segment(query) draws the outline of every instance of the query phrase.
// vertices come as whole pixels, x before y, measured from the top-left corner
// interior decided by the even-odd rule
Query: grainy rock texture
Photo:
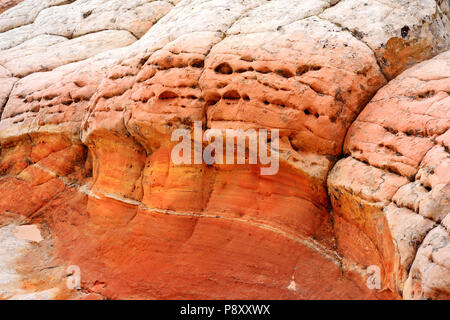
[[[7,10],[16,5],[22,1],[24,0],[1,0],[0,3],[0,14]]]
[[[449,196],[450,170],[449,141],[450,115],[450,52],[446,52],[403,73],[378,92],[352,125],[347,135],[343,151],[348,157],[338,162],[329,176],[328,184],[336,221],[340,221],[336,229],[337,240],[342,254],[346,251],[363,264],[371,258],[385,268],[385,281],[409,298],[449,298],[450,245],[448,224],[444,223],[450,210]],[[367,248],[359,253],[354,251],[354,234],[349,235],[348,229],[360,234],[361,246]]]
[[[103,0],[47,1],[25,0],[0,15],[0,191],[0,256],[8,256],[0,281],[0,298],[43,298],[260,299],[348,299],[447,298],[450,292],[448,228],[449,165],[448,161],[450,69],[450,43],[448,5],[445,1],[259,0],[231,0],[135,1]],[[170,136],[175,129],[192,129],[195,121],[201,121],[204,129],[280,129],[280,170],[275,176],[261,176],[259,165],[175,165],[169,157],[174,146]],[[37,252],[20,264],[33,270],[52,270],[48,273],[17,271],[18,252],[37,244],[15,229],[31,224],[44,233]],[[65,289],[64,271],[70,265],[80,266],[81,289],[75,292]],[[369,265],[381,268],[381,286],[373,289],[366,285]],[[48,276],[61,281],[41,281],[33,287],[25,284]]]
[[[391,79],[417,62],[428,59],[437,53],[447,50],[450,42],[450,17],[448,9],[448,1],[423,0],[419,1],[411,0],[390,1],[378,0],[370,1],[348,0],[341,0],[335,6],[324,11],[320,16],[348,30],[373,50],[385,75]]]

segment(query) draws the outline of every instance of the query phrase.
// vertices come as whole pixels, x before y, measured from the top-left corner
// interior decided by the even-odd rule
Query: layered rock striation
[[[25,0],[0,15],[0,176],[0,216],[5,240],[11,238],[10,225],[37,223],[44,233],[43,253],[27,260],[30,265],[79,266],[83,278],[77,298],[204,299],[356,299],[448,298],[450,291],[448,229],[448,148],[450,73],[450,27],[448,5],[443,1],[328,1],[247,0],[121,1],[107,0],[44,1]],[[175,129],[192,129],[198,120],[205,129],[280,129],[280,170],[275,176],[261,176],[259,165],[175,165],[171,160],[172,134]],[[52,282],[41,281],[27,291],[38,292],[59,291],[51,297],[75,297]],[[369,265],[381,269],[381,286],[375,290],[367,285]],[[2,299],[16,296],[18,288],[0,291]],[[20,288],[20,271],[15,280]]]
[[[447,51],[406,71],[379,91],[358,117],[349,130],[344,146],[344,152],[348,157],[338,162],[329,176],[328,184],[335,215],[341,224],[336,236],[342,238],[342,250],[354,255],[356,261],[366,261],[370,259],[384,265],[389,277],[388,282],[406,297],[415,298],[449,298],[449,286],[450,250],[447,217],[450,210],[449,201],[449,132],[450,120],[448,116],[450,109],[450,55]],[[367,250],[354,252],[354,232],[360,234],[359,240]],[[354,230],[351,237],[348,230]]]

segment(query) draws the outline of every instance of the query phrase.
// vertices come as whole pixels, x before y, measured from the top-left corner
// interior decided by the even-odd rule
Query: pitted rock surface
[[[449,201],[450,193],[450,157],[448,153],[450,121],[450,55],[447,51],[406,71],[379,91],[358,117],[349,130],[344,147],[344,152],[348,157],[339,161],[328,178],[328,184],[335,214],[341,219],[343,225],[356,225],[367,236],[366,242],[378,253],[387,273],[388,281],[408,298],[438,298],[445,299],[449,297],[449,286],[450,252],[448,226],[445,222],[450,209]],[[345,234],[346,227],[342,226],[343,243],[350,240]],[[431,255],[436,251],[441,260],[435,263]],[[385,242],[394,243],[390,249]],[[350,249],[349,244],[345,244],[346,250]],[[368,252],[371,257],[375,254]],[[364,257],[360,257],[363,264]]]

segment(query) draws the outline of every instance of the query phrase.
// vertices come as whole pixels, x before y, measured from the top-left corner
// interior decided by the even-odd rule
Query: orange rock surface
[[[383,266],[387,286],[409,298],[449,299],[450,290],[449,284],[450,276],[450,252],[448,224],[444,223],[449,212],[449,190],[450,176],[448,151],[450,120],[448,116],[450,109],[450,53],[446,52],[403,73],[379,91],[351,126],[344,145],[344,152],[348,157],[339,161],[333,169],[328,179],[329,190],[335,216],[340,222],[336,227],[337,242],[343,255],[354,255],[354,260],[363,266],[369,261]],[[358,234],[357,238],[364,250],[354,252],[354,234]],[[354,230],[350,237],[349,230]]]
[[[0,2],[0,14],[5,11],[13,7],[22,1],[24,0],[3,0],[1,1]]]
[[[125,5],[108,0],[45,2],[33,21],[18,19],[20,12],[34,1],[24,0],[24,6],[12,8],[0,17],[0,69],[0,191],[0,249],[12,236],[10,225],[35,224],[41,227],[43,243],[31,243],[14,238],[16,248],[36,246],[42,250],[24,258],[31,267],[57,265],[55,273],[45,275],[17,269],[16,287],[2,289],[2,277],[8,277],[0,272],[0,298],[15,298],[28,292],[50,298],[113,299],[358,299],[447,298],[450,291],[448,255],[449,168],[448,151],[450,72],[449,50],[406,71],[388,83],[391,78],[411,66],[449,48],[446,12],[441,2],[427,2],[425,14],[414,11],[410,18],[415,21],[433,9],[442,13],[431,26],[432,33],[411,31],[410,41],[441,41],[422,54],[392,53],[390,44],[400,31],[391,26],[368,39],[358,36],[357,25],[349,28],[335,21],[336,11],[350,1],[305,1],[300,6],[284,0],[232,1],[210,0],[182,1],[131,1]],[[194,128],[194,121],[200,121],[205,129],[280,129],[280,169],[275,176],[262,176],[259,165],[201,164],[175,165],[171,159],[173,130]],[[81,288],[73,293],[55,280],[67,266],[75,265],[81,269]],[[375,289],[367,285],[370,265],[381,268],[381,286]],[[78,46],[87,35],[96,50]],[[18,63],[14,57],[30,55],[29,64]],[[32,287],[23,285],[25,277],[35,279]],[[122,13],[135,12],[129,20],[121,20]],[[5,270],[15,270],[14,262],[5,262]],[[81,50],[79,55],[60,54],[69,50]],[[97,10],[103,3],[116,10]],[[394,56],[384,64],[381,56],[390,54]],[[103,32],[120,29],[121,36]],[[50,26],[44,23],[50,16],[56,22]],[[386,50],[373,48],[380,43]]]

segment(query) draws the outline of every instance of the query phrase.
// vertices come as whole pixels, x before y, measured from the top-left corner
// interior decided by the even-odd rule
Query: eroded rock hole
[[[437,93],[433,90],[428,90],[428,91],[421,93],[417,94],[417,98],[420,99],[424,99],[432,97]]]
[[[215,72],[217,73],[224,74],[231,74],[233,73],[233,69],[231,67],[228,63],[221,63],[215,68]]]
[[[401,34],[402,38],[406,38],[409,32],[410,28],[407,26],[405,26],[401,28]]]
[[[92,10],[88,11],[84,13],[83,14],[83,19],[85,19],[91,15],[92,14]]]
[[[275,72],[279,75],[285,78],[290,78],[294,76],[294,75],[290,70],[284,69],[277,69]]]
[[[241,97],[239,93],[235,90],[230,90],[232,91],[227,91],[223,96],[224,99],[231,100],[239,100]]]
[[[203,68],[204,66],[204,60],[197,59],[192,62],[192,67],[197,68]]]
[[[206,99],[206,104],[207,106],[211,106],[217,104],[218,101],[220,101],[221,97],[219,94],[215,94],[208,96]]]

